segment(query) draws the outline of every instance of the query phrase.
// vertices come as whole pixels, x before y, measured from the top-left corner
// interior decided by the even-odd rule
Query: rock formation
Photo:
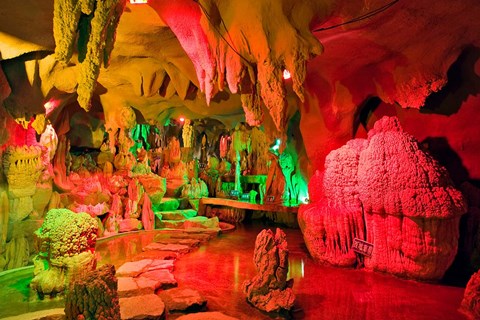
[[[284,11],[282,2],[252,2],[236,1],[234,5],[227,7],[212,0],[198,6],[187,1],[178,1],[174,3],[152,3],[151,5],[176,35],[195,67],[200,90],[204,92],[208,104],[212,100],[216,92],[223,89],[226,83],[231,92],[240,94],[247,121],[251,125],[259,125],[263,120],[262,102],[264,103],[278,130],[283,130],[286,122],[286,91],[282,77],[283,67],[291,71],[293,82],[293,89],[300,99],[304,98],[302,85],[306,74],[306,61],[312,56],[320,54],[323,49],[320,43],[305,27],[309,23],[303,22],[298,24],[289,17],[306,12],[312,12],[304,17],[304,21],[312,21],[316,9],[325,15],[332,10],[333,2],[323,2],[319,7],[308,10],[302,5],[290,7],[288,16]],[[234,25],[233,44],[227,45],[219,34],[209,31],[221,25],[221,20],[211,20],[211,18],[220,19],[222,15],[234,17],[232,10],[239,12],[250,12],[251,16],[264,17],[260,20],[252,20],[247,23],[239,16],[227,22]],[[266,36],[270,34],[282,34],[286,41],[274,44],[275,36]],[[173,13],[179,11],[188,12],[189,20]],[[252,44],[256,49],[255,53],[250,50]],[[275,20],[266,17],[275,14]],[[193,25],[190,21],[201,21]],[[320,14],[316,18],[321,19]]]
[[[70,289],[66,292],[65,303],[65,314],[68,319],[120,319],[120,309],[117,288],[117,279],[115,276],[115,267],[112,265],[104,265],[98,269],[73,280]]]
[[[313,203],[303,208],[299,213],[298,219],[305,241],[307,248],[314,259],[320,263],[341,267],[353,267],[356,263],[356,256],[352,248],[353,239],[357,238],[364,239],[365,234],[363,216],[360,206],[356,207],[346,207],[338,205],[329,204],[327,200],[317,202]]]
[[[480,271],[473,274],[468,283],[465,290],[464,297],[461,304],[461,310],[465,313],[472,319],[476,319],[480,318]]]
[[[376,123],[374,128],[368,133],[368,140],[354,140],[339,149],[332,151],[327,158],[322,187],[322,175],[316,175],[310,182],[310,196],[312,203],[303,207],[299,214],[299,223],[302,228],[307,245],[315,259],[335,265],[353,266],[356,260],[351,248],[354,237],[373,244],[372,256],[363,258],[366,269],[395,274],[404,277],[427,280],[441,278],[454,259],[457,249],[460,216],[466,212],[466,204],[460,191],[455,189],[446,172],[430,155],[421,150],[417,141],[411,136],[403,132],[397,119],[385,117]]]
[[[79,104],[85,109],[90,109],[91,99],[93,95],[102,64],[108,66],[110,56],[115,40],[116,29],[126,4],[126,0],[88,1],[55,0],[54,4],[54,34],[56,45],[55,53],[58,60],[67,63],[71,59],[77,38],[78,33],[78,41],[79,59],[81,63],[79,79],[79,85],[77,89]]]
[[[287,281],[288,265],[288,252],[287,248],[286,235],[281,229],[277,228],[275,234],[270,230],[262,230],[257,237],[255,244],[254,261],[258,274],[254,278],[243,283],[244,292],[247,296],[247,300],[259,309],[269,312],[278,312],[282,310],[290,310],[293,306],[295,300],[295,296],[292,289],[293,283],[292,279]]]
[[[47,214],[41,228],[35,232],[35,243],[38,253],[34,260],[34,277],[31,283],[31,288],[38,292],[39,296],[49,295],[53,296],[67,289],[72,280],[96,268],[96,259],[94,253],[97,235],[97,224],[96,220],[85,213],[75,213],[66,209],[52,209]]]
[[[11,203],[10,214],[10,221],[15,222],[20,221],[26,218],[33,210],[33,201],[32,196],[35,194],[37,182],[42,172],[41,147],[37,146],[9,147],[6,151],[3,157],[3,165],[8,184],[8,192]]]

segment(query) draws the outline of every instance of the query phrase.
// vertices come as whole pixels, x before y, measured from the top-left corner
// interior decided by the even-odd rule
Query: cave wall
[[[364,137],[367,130],[380,115],[368,119],[368,126],[362,125],[361,119],[368,110],[362,110],[373,96],[382,100],[382,114],[399,115],[401,122],[408,121],[404,128],[422,140],[427,137],[456,136],[455,151],[472,160],[465,160],[473,165],[476,154],[475,148],[466,148],[465,141],[462,148],[460,141],[468,135],[468,141],[476,140],[473,133],[477,130],[474,121],[465,121],[466,114],[471,112],[477,103],[474,96],[478,90],[478,57],[478,22],[469,15],[479,11],[473,2],[465,1],[461,3],[437,2],[432,6],[429,1],[399,2],[384,12],[365,21],[328,30],[320,30],[315,34],[325,48],[323,54],[309,61],[305,86],[306,90],[305,103],[299,105],[302,115],[301,130],[313,170],[323,168],[325,156],[330,151],[339,147],[354,137]],[[467,60],[460,68],[462,73],[450,79],[448,72],[460,55]],[[435,100],[427,97],[443,89],[444,98]],[[442,114],[441,109],[458,110],[449,112]],[[466,135],[465,130],[473,132]],[[459,128],[462,133],[455,133]],[[443,126],[443,132],[438,131]]]

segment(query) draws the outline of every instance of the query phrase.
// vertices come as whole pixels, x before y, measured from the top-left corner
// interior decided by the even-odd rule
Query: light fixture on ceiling
[[[50,100],[44,103],[44,107],[46,112],[47,117],[53,110],[59,106],[60,102],[60,101],[54,99],[50,99]]]
[[[148,3],[148,0],[130,0],[130,3],[133,4],[144,4]]]
[[[271,153],[277,156],[279,155],[279,151],[281,143],[281,139],[278,138],[270,145],[269,150]]]
[[[286,69],[284,69],[283,72],[283,78],[286,80],[291,78],[291,76],[290,72]]]

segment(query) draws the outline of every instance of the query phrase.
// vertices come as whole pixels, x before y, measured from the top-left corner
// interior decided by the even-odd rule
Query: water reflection
[[[463,295],[463,288],[459,288],[401,280],[390,276],[356,270],[328,268],[314,264],[306,252],[301,233],[298,229],[285,229],[289,251],[289,277],[294,279],[293,289],[297,298],[294,310],[290,316],[294,319],[340,319],[366,319],[370,320],[399,319],[437,319],[447,320],[467,319],[457,311]],[[254,277],[256,272],[253,260],[253,254],[256,236],[264,226],[260,225],[241,226],[235,231],[216,238],[175,262],[174,275],[180,287],[189,287],[198,291],[208,299],[208,310],[219,311],[240,319],[260,319],[287,318],[287,315],[268,315],[259,311],[246,302],[242,289],[243,282]],[[63,301],[59,299],[40,301],[31,292],[27,286],[31,279],[33,270],[30,268],[0,277],[0,318],[38,310],[63,307]],[[142,248],[146,246],[154,240],[158,231],[132,234],[107,240],[100,240],[97,245],[98,264],[113,263],[117,268],[126,261],[137,260],[143,258],[168,258],[168,254],[155,252],[142,252]],[[172,315],[168,319],[175,319],[180,315]]]

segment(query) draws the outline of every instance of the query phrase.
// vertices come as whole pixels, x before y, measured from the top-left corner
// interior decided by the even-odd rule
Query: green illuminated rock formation
[[[34,277],[30,285],[33,290],[37,291],[40,296],[48,295],[53,296],[64,291],[72,280],[96,268],[96,259],[94,253],[98,228],[96,220],[85,213],[75,213],[66,209],[52,209],[47,213],[42,227],[35,232],[35,246],[38,251],[37,255],[34,259]]]

